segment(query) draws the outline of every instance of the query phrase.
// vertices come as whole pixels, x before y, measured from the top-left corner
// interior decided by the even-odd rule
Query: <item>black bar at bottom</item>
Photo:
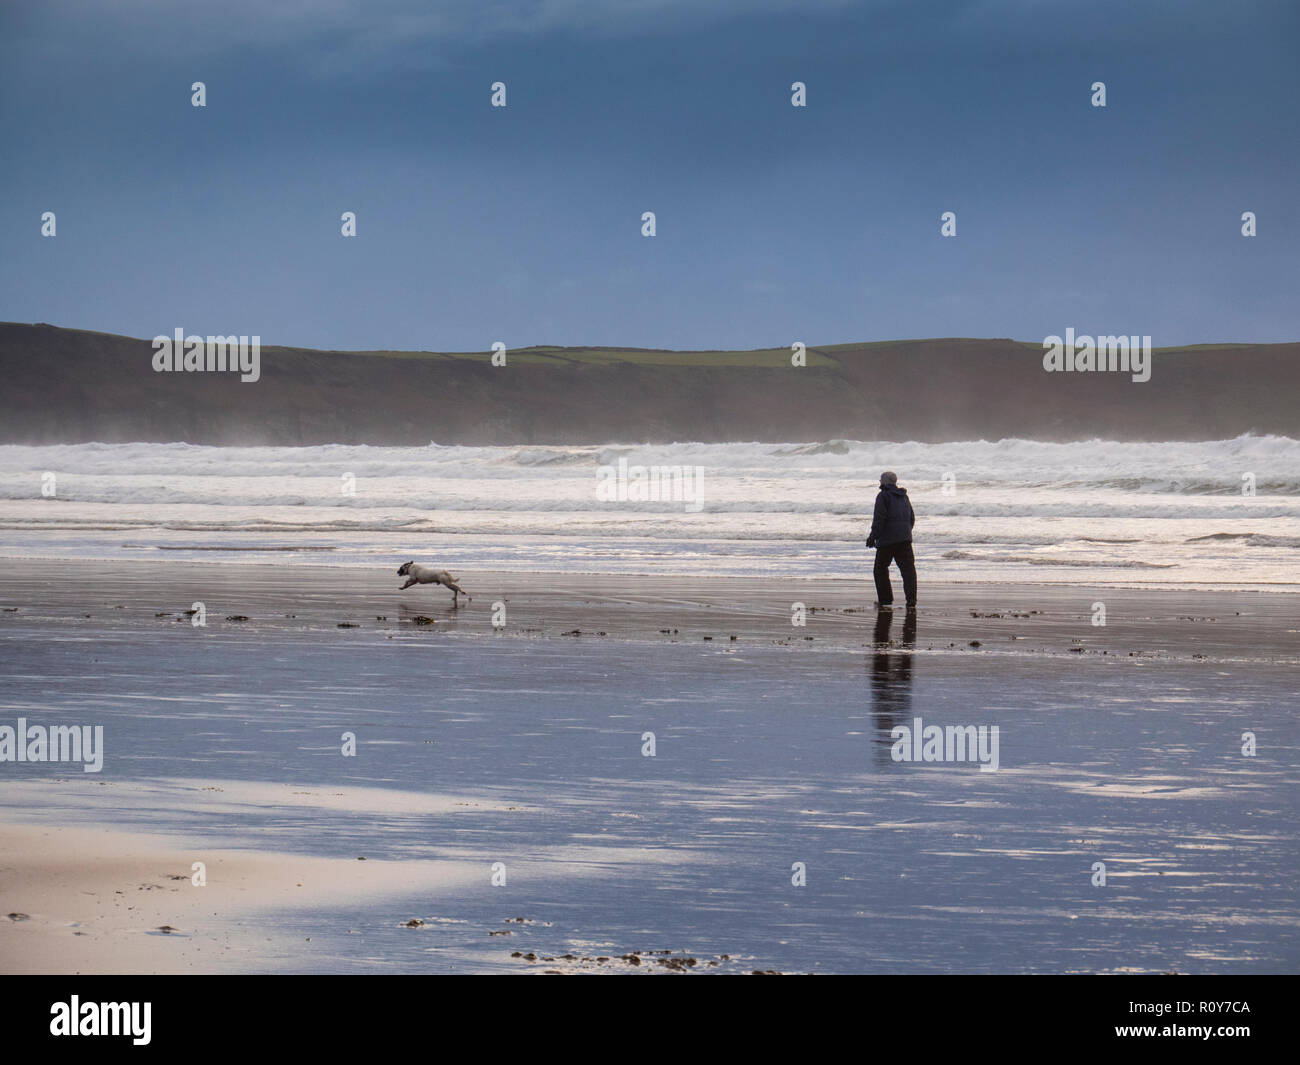
[[[588,979],[579,998],[570,985],[532,979],[409,976],[59,977],[9,978],[3,986],[4,1055],[16,1050],[87,1054],[112,1053],[258,1051],[300,1054],[423,1047],[431,1054],[541,1052],[547,1047],[592,1053],[689,1053],[722,1038],[730,1050],[785,1032],[813,1053],[830,1038],[877,1042],[887,1035],[905,1047],[1015,1050],[1176,1049],[1204,1046],[1217,1054],[1253,1054],[1290,1045],[1295,1013],[1286,978],[1262,976],[911,976],[861,976],[768,980],[715,977],[686,992],[663,981]]]

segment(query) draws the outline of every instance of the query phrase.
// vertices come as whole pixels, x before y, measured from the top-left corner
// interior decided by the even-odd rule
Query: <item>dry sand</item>
[[[0,825],[0,894],[6,914],[0,914],[0,974],[138,974],[244,971],[264,966],[269,955],[309,955],[311,943],[277,932],[276,915],[290,910],[300,913],[356,897],[424,893],[434,896],[482,878],[482,870],[467,862],[350,860],[313,857],[271,851],[224,850],[187,844],[181,839],[109,830],[31,825]],[[192,863],[201,860],[205,864],[206,886],[193,885]]]

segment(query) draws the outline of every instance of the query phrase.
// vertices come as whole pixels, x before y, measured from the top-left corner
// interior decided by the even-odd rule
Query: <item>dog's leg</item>
[[[404,590],[418,583],[414,577],[410,577],[407,581],[402,587],[397,590],[401,591]]]

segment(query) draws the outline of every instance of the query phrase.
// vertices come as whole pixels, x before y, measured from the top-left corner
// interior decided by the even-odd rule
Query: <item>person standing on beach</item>
[[[890,563],[896,561],[902,577],[907,609],[914,609],[916,605],[917,581],[912,543],[912,531],[915,521],[915,515],[906,491],[898,486],[896,472],[884,471],[880,478],[880,489],[876,498],[872,524],[866,546],[876,548],[873,574],[877,592],[877,607],[892,608],[893,594],[889,571]]]

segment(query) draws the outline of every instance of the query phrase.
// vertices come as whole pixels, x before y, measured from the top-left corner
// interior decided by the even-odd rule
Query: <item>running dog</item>
[[[397,571],[398,576],[407,576],[407,581],[398,591],[404,590],[416,584],[440,584],[452,590],[454,594],[453,607],[458,607],[458,595],[464,593],[471,602],[473,597],[459,587],[454,577],[446,571],[435,570],[431,567],[411,561],[402,565]]]

